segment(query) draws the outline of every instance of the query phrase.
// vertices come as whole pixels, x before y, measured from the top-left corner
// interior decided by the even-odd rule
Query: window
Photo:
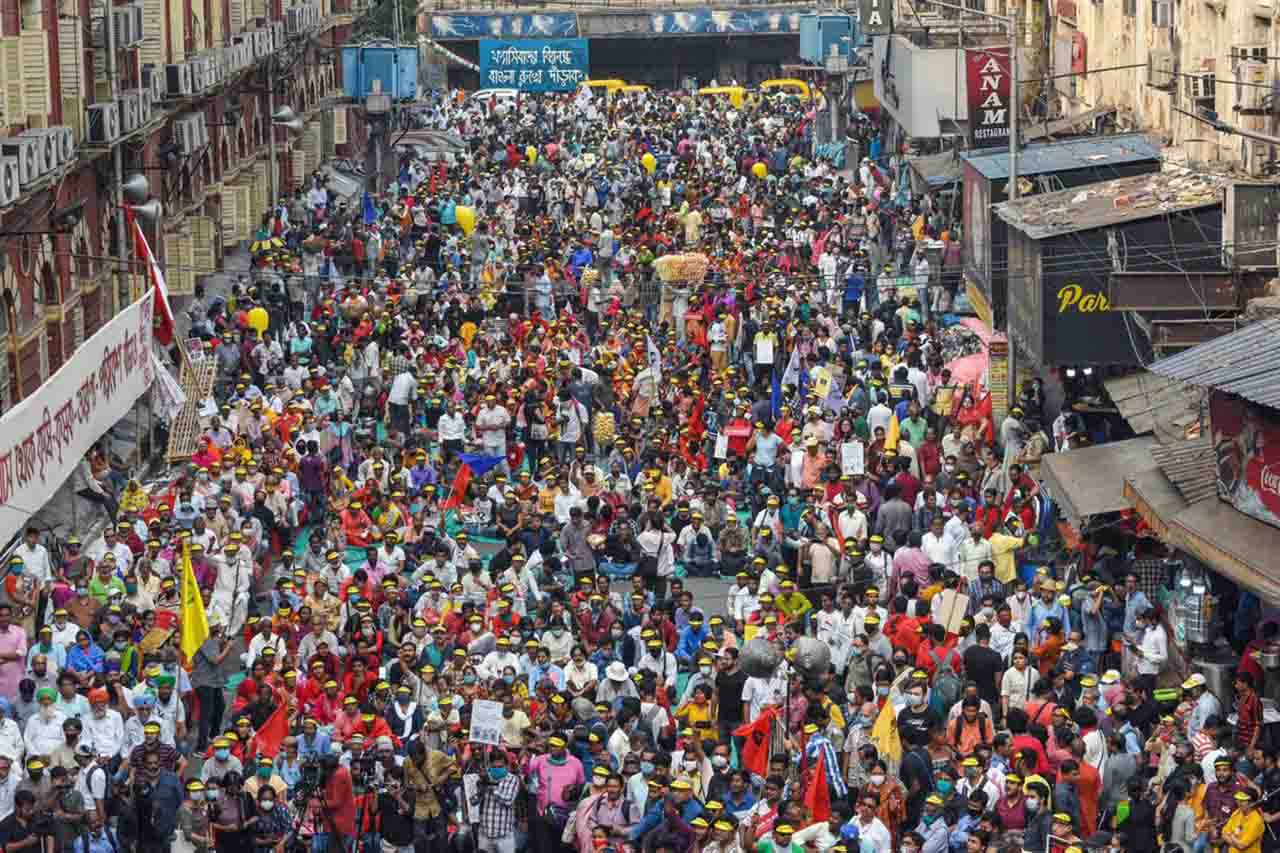
[[[1166,28],[1172,27],[1172,13],[1173,11],[1172,0],[1152,0],[1151,7],[1151,21],[1154,26]]]
[[[1137,11],[1137,0],[1122,0],[1123,4],[1123,12],[1126,17],[1136,17]]]

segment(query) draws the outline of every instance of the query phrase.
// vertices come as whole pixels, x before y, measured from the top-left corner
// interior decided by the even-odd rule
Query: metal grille
[[[188,460],[195,452],[200,431],[199,403],[211,394],[216,372],[216,364],[211,358],[194,365],[184,357],[179,377],[179,383],[186,395],[186,402],[171,428],[166,456],[169,463]]]

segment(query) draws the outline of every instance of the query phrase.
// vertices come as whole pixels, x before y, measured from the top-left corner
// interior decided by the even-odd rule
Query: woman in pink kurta
[[[20,626],[11,624],[12,609],[9,605],[0,606],[0,696],[10,697],[18,695],[18,685],[24,676],[28,644],[27,634]]]

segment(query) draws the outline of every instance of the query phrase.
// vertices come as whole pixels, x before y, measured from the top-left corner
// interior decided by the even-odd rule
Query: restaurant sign
[[[1012,93],[1010,51],[1008,47],[986,47],[966,50],[966,64],[968,116],[973,148],[1005,146],[1009,144]]]

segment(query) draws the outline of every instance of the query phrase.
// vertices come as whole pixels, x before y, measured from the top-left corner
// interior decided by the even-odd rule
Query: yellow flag
[[[884,450],[890,450],[897,451],[900,438],[900,423],[895,413],[891,417],[884,441]]]
[[[886,701],[873,725],[869,738],[870,742],[876,746],[879,754],[887,760],[894,762],[900,761],[903,753],[902,746],[896,722],[896,712],[891,702]]]
[[[180,647],[187,660],[191,661],[200,647],[210,635],[206,611],[195,576],[190,556],[190,544],[184,542],[181,563]]]

